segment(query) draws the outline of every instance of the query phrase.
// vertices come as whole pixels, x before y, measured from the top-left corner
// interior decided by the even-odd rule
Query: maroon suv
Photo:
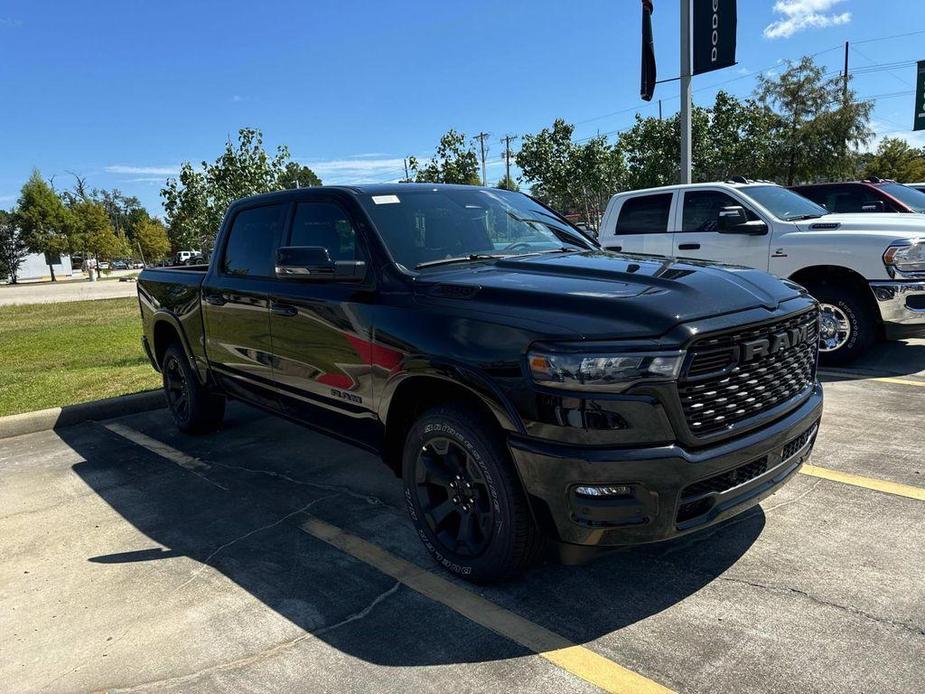
[[[792,190],[835,213],[883,212],[894,213],[925,213],[925,192],[893,181],[873,178],[861,181],[811,184],[791,186]]]

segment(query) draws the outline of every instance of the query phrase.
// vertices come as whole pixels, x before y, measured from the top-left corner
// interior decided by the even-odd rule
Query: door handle
[[[617,252],[621,252],[622,250],[622,246],[618,245],[616,246],[611,246],[606,249],[612,251]]]
[[[299,310],[294,306],[276,302],[271,302],[270,307],[272,314],[287,317],[297,316]]]
[[[683,243],[678,246],[679,250],[695,250],[700,249],[701,245],[698,243]]]
[[[221,306],[226,303],[226,299],[220,294],[205,294],[204,299],[208,304],[217,306]]]

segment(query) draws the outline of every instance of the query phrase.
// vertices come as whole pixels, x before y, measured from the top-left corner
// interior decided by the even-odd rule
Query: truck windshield
[[[778,218],[787,221],[815,218],[830,214],[825,208],[798,194],[784,187],[773,185],[766,186],[750,186],[739,191],[752,198]]]
[[[586,250],[596,247],[567,223],[525,195],[496,189],[439,188],[427,189],[410,188],[406,191],[400,189],[394,194],[377,194],[361,196],[361,202],[377,228],[396,262],[409,269],[419,269],[444,262],[465,262],[563,249]]]
[[[899,200],[913,210],[920,213],[925,212],[925,193],[908,186],[897,183],[886,183],[879,186],[888,194]]]

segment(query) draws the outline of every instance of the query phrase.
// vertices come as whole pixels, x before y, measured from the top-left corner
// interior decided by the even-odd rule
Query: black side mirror
[[[275,273],[277,278],[316,281],[362,281],[366,275],[366,263],[362,261],[332,261],[326,248],[318,246],[292,246],[280,247],[277,251]]]
[[[736,227],[744,225],[748,220],[746,212],[744,208],[740,206],[728,206],[720,209],[718,216],[718,229],[723,230],[732,229]]]
[[[881,200],[876,200],[863,203],[861,207],[861,212],[885,212],[885,203]]]

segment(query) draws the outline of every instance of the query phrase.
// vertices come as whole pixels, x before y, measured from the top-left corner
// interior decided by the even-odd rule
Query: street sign
[[[917,67],[916,94],[914,123],[913,131],[925,130],[925,60],[918,62]]]
[[[692,11],[693,67],[692,74],[696,75],[731,66],[736,63],[736,43],[737,13],[736,0],[690,0],[693,4]]]

